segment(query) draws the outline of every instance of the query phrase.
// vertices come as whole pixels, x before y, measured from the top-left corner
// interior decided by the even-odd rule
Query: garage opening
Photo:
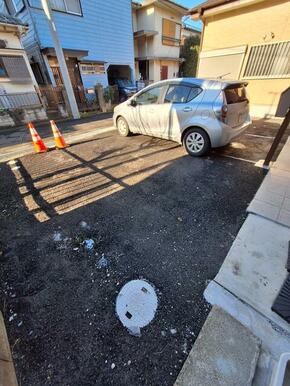
[[[131,80],[131,70],[130,66],[126,65],[110,65],[107,70],[108,78],[109,85],[113,85],[116,84],[116,80],[119,79],[124,79],[132,81]]]
[[[119,102],[123,102],[136,93],[137,90],[136,85],[132,80],[132,71],[130,65],[110,65],[107,70],[108,78],[108,82],[110,86],[113,86],[118,89],[118,94]]]

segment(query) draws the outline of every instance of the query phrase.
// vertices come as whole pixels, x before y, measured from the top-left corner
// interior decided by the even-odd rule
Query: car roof
[[[184,77],[182,78],[176,78],[163,80],[150,85],[151,86],[163,85],[170,84],[193,84],[191,85],[199,86],[204,89],[223,89],[227,87],[227,86],[236,85],[240,85],[242,84],[247,85],[247,82],[236,80],[215,79],[201,78]]]

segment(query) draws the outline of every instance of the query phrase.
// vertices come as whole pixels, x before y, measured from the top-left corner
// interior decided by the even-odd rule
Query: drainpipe
[[[68,99],[68,103],[73,117],[75,119],[79,119],[80,115],[72,86],[67,67],[65,59],[63,52],[57,32],[55,23],[53,19],[53,16],[50,4],[49,4],[48,0],[41,0],[42,5],[48,22],[55,49],[57,59],[60,67],[60,71],[63,79],[64,85]]]

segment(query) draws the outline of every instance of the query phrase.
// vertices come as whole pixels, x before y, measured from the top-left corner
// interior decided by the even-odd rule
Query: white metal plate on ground
[[[150,323],[154,317],[157,309],[158,301],[156,293],[153,287],[146,280],[132,280],[123,286],[117,297],[116,306],[116,312],[121,322],[129,331],[132,335],[140,336],[140,329]]]

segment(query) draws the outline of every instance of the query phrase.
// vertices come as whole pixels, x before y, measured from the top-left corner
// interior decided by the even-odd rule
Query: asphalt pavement
[[[173,385],[192,346],[209,312],[209,307],[202,295],[207,283],[215,277],[246,216],[246,209],[264,177],[262,169],[255,167],[254,163],[227,157],[215,153],[203,158],[188,157],[183,148],[174,143],[142,136],[123,138],[114,133],[98,135],[94,140],[69,147],[65,150],[21,157],[16,163],[0,164],[0,215],[1,303],[19,382],[22,386],[65,385]],[[132,336],[120,322],[115,311],[116,298],[122,286],[132,279],[145,279],[156,289],[158,306],[153,322],[141,329],[141,337]],[[106,264],[99,264],[102,258],[106,259]]]

